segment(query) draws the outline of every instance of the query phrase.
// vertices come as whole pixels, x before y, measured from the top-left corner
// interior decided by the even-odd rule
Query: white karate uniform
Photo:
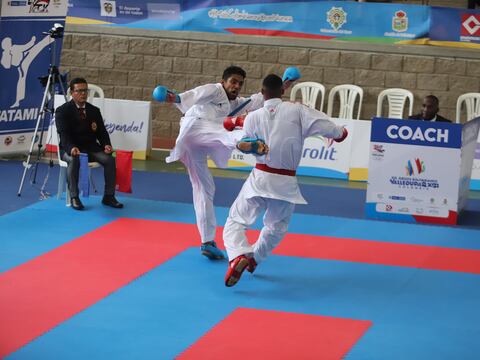
[[[174,148],[166,159],[167,163],[179,160],[183,162],[187,169],[192,184],[194,208],[196,216],[197,226],[200,233],[202,243],[214,240],[215,236],[216,220],[214,210],[213,201],[215,190],[215,185],[207,164],[208,156],[215,162],[217,166],[223,168],[227,166],[228,160],[237,142],[243,135],[243,131],[237,130],[230,132],[224,129],[223,124],[224,119],[229,113],[248,99],[239,96],[234,100],[229,100],[221,83],[204,85],[180,94],[181,102],[176,105],[184,115],[180,122],[180,131]],[[263,97],[260,93],[251,96],[251,101],[242,111],[249,111],[257,109],[263,106]]]
[[[230,261],[241,255],[253,253],[257,263],[263,261],[279,243],[287,231],[290,218],[296,204],[307,204],[301,193],[295,176],[283,175],[267,172],[254,168],[242,188],[230,210],[223,234],[223,238],[227,252]],[[263,139],[269,147],[270,151],[266,156],[257,156],[257,162],[278,169],[296,170],[301,159],[304,140],[309,136],[320,135],[330,138],[340,138],[343,133],[343,127],[335,125],[326,114],[297,103],[283,102],[277,98],[265,101],[264,107],[247,115],[244,124],[244,131],[247,137],[257,137]],[[253,224],[264,209],[265,213],[263,220],[264,224],[259,237],[253,247],[249,244],[245,234],[246,229]]]

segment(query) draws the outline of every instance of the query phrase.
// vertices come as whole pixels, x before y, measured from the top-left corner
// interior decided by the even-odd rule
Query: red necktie
[[[85,108],[78,108],[80,120],[81,119],[83,122],[86,118]]]

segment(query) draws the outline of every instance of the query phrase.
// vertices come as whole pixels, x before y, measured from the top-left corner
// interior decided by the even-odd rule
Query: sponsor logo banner
[[[423,121],[412,121],[385,119],[373,119],[372,124],[368,186],[367,191],[367,203],[375,204],[374,210],[381,213],[386,213],[447,218],[451,212],[457,212],[461,173],[460,164],[462,160],[461,152],[462,126],[457,124],[431,123]]]
[[[2,0],[1,9],[1,17],[60,17],[64,18],[67,12],[68,0]]]
[[[248,0],[209,0],[200,2],[152,0],[145,1],[121,0],[112,1],[102,0],[70,0],[69,15],[76,18],[84,18],[87,23],[89,19],[108,22],[110,26],[119,26],[161,30],[175,30],[232,33],[256,35],[285,35],[299,37],[327,39],[341,37],[355,37],[364,39],[364,41],[389,38],[391,41],[427,37],[429,23],[429,7],[423,6],[396,4],[385,4],[355,3],[347,1],[321,1],[275,0],[261,3]],[[375,26],[371,26],[371,19],[375,19]]]
[[[2,90],[0,94],[0,134],[7,136],[0,144],[0,152],[25,151],[29,148],[31,140],[20,138],[19,143],[14,139],[21,134],[33,133],[37,124],[40,131],[48,129],[49,115],[45,116],[45,121],[41,121],[42,101],[44,95],[46,82],[40,82],[39,77],[48,78],[50,63],[59,64],[62,41],[62,38],[53,38],[50,32],[55,24],[64,24],[67,7],[65,0],[35,1],[3,1],[1,10],[0,45],[0,79],[2,79]],[[10,143],[8,135],[13,139]],[[51,18],[53,14],[58,18]],[[49,109],[52,104],[48,104]]]
[[[431,7],[431,24],[429,34],[430,40],[459,42],[480,43],[480,10],[451,8],[435,7]]]

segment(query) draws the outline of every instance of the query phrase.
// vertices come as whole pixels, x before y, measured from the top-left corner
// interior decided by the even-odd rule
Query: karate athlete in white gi
[[[272,74],[264,78],[262,90],[265,100],[264,107],[248,114],[245,120],[243,129],[247,138],[236,144],[240,151],[254,153],[257,157],[257,163],[242,188],[231,208],[223,232],[223,238],[229,261],[229,265],[225,278],[225,284],[229,287],[237,283],[245,269],[252,273],[255,269],[256,265],[265,259],[279,243],[285,235],[295,204],[307,204],[300,191],[295,174],[301,158],[304,141],[308,136],[319,135],[333,139],[338,142],[343,141],[349,134],[344,127],[335,125],[326,114],[298,103],[283,102],[281,98],[283,91],[281,78]],[[263,221],[264,225],[257,241],[252,247],[249,243],[245,233],[247,228],[252,225],[263,210],[265,210]],[[262,140],[268,145],[266,152],[261,145]]]
[[[180,122],[180,131],[174,148],[166,159],[167,163],[179,160],[184,164],[188,172],[193,191],[193,201],[197,225],[200,235],[202,244],[201,249],[202,254],[213,260],[224,258],[224,254],[217,246],[215,242],[216,219],[213,202],[215,190],[215,183],[206,163],[209,156],[219,168],[226,167],[232,151],[243,134],[242,130],[226,131],[223,124],[224,120],[231,112],[242,104],[249,100],[243,111],[250,111],[262,107],[264,101],[261,93],[253,95],[249,98],[238,97],[247,73],[241,68],[236,66],[230,66],[224,70],[220,83],[203,85],[179,94],[168,92],[164,101],[174,103],[184,115]],[[154,98],[158,99],[154,93]]]

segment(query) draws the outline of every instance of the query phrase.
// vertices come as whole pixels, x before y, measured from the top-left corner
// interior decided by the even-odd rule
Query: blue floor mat
[[[17,195],[23,169],[19,161],[0,161],[0,196],[4,200],[0,206],[0,215],[22,208],[39,200],[40,196],[40,189],[48,174],[45,190],[53,196],[56,195],[58,180],[58,166],[49,167],[45,164],[39,164],[36,180],[36,184],[32,185],[30,181],[32,171],[28,171],[21,197]],[[309,205],[297,205],[295,211],[299,213],[361,219],[365,219],[365,207],[366,190],[340,187],[301,184],[300,188]],[[188,203],[192,203],[192,189],[187,174],[179,173],[133,171],[132,178],[133,194],[119,194],[120,196],[154,200]],[[216,191],[214,202],[216,206],[229,207],[235,199],[244,183],[244,179],[235,179],[215,177]],[[466,210],[461,214],[458,225],[468,227],[480,227],[480,200],[469,198]],[[103,168],[97,168],[92,170],[94,181],[97,186],[99,195],[103,194]]]
[[[226,265],[221,262],[206,262],[195,249],[189,249],[48,332],[11,355],[6,359],[33,359],[54,357],[60,359],[173,359],[238,307],[292,312],[372,321],[373,325],[348,354],[347,359],[475,359],[480,352],[479,329],[480,313],[476,310],[480,299],[480,278],[474,275],[425,270],[281,256],[273,256],[265,262],[254,276],[247,274],[235,288],[225,288],[222,279]]]
[[[235,288],[226,288],[223,283],[226,261],[211,262],[199,254],[198,247],[188,249],[60,324],[8,356],[5,359],[39,359],[47,358],[70,359],[173,359],[238,307],[280,311],[372,321],[372,326],[347,355],[345,359],[476,359],[480,351],[479,334],[480,313],[477,309],[480,298],[480,277],[474,274],[319,259],[309,259],[291,256],[272,256],[259,266],[254,276],[246,274]],[[0,217],[0,273],[21,264],[120,217],[127,217],[180,222],[193,224],[195,220],[192,204],[121,197],[127,206],[121,210],[101,206],[99,196],[92,196],[85,201],[88,211],[78,212],[66,208],[63,200],[49,199]],[[399,223],[297,213],[292,216],[289,232],[298,233],[471,249],[480,249],[479,230],[440,226]],[[217,207],[216,212],[220,224],[225,221],[229,207]]]
[[[100,203],[101,197],[93,196],[85,201],[86,210],[81,212],[67,209],[62,200],[50,199],[36,203],[24,209],[0,216],[0,237],[1,241],[0,256],[0,273],[26,262],[86,233],[111,222],[120,217],[133,218],[195,224],[195,217],[192,204],[173,202],[164,202],[131,198],[119,198],[126,204],[122,210],[105,207]],[[480,250],[480,237],[478,229],[421,224],[390,222],[376,220],[354,219],[339,217],[294,213],[289,226],[289,232],[294,233],[379,241],[408,244],[427,245]],[[229,209],[225,207],[215,207],[218,224],[225,224]],[[262,225],[260,217],[252,228],[260,230]],[[55,230],[52,236],[51,228],[53,225]]]

